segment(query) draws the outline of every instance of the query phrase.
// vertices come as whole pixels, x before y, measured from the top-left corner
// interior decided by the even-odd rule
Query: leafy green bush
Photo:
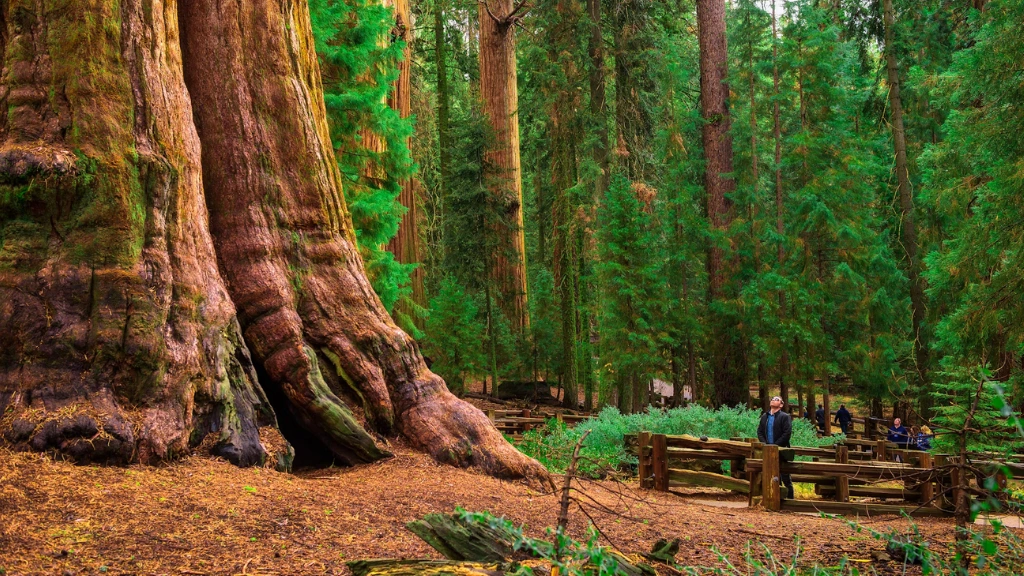
[[[612,470],[630,467],[638,462],[635,455],[628,453],[624,444],[624,435],[647,431],[660,434],[704,436],[711,438],[755,437],[761,411],[739,407],[714,410],[696,405],[666,410],[652,409],[644,413],[623,414],[613,407],[606,408],[594,419],[583,422],[571,429],[553,419],[543,427],[527,432],[516,444],[521,451],[539,461],[554,472],[563,472],[568,467],[575,445],[586,431],[591,431],[582,447],[579,468],[582,474],[593,477],[603,476]],[[792,446],[832,446],[841,436],[818,438],[812,423],[802,419],[794,419]]]

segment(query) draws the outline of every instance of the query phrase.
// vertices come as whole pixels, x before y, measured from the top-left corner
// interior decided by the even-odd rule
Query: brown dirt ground
[[[557,498],[520,483],[500,481],[473,471],[438,465],[428,457],[396,443],[394,459],[350,469],[321,469],[289,474],[258,468],[238,468],[217,459],[194,456],[163,466],[98,467],[78,466],[38,454],[14,453],[0,448],[0,567],[8,574],[345,574],[347,560],[374,557],[440,557],[404,527],[404,523],[432,512],[452,512],[456,506],[503,515],[539,537],[556,520]],[[843,556],[864,560],[884,545],[836,520],[743,508],[723,508],[686,497],[637,489],[636,484],[588,483],[586,509],[614,545],[628,553],[647,551],[658,537],[681,537],[684,541],[678,560],[687,565],[715,565],[714,545],[739,561],[750,541],[761,541],[781,556],[792,555],[795,534],[803,539],[805,563],[834,564]],[[921,532],[938,542],[950,542],[953,528],[948,520],[920,520]],[[906,527],[908,521],[891,518],[868,520],[872,528]],[[570,531],[581,538],[588,519],[576,509]],[[902,569],[892,562],[873,565],[883,573]],[[713,501],[717,495],[696,494]]]

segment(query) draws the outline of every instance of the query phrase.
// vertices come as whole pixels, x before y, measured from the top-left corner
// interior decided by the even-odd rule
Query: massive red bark
[[[38,450],[56,450],[80,461],[151,461],[182,452],[216,430],[214,451],[242,464],[258,462],[266,455],[256,428],[275,419],[258,385],[226,291],[219,276],[208,229],[199,168],[199,142],[191,121],[192,109],[182,78],[175,9],[157,0],[79,1],[56,11],[40,0],[4,3],[0,18],[3,36],[2,145],[0,153],[0,429],[8,442]]]
[[[0,407],[6,440],[41,450],[56,448],[77,459],[150,460],[167,457],[219,430],[219,452],[244,464],[264,457],[256,425],[274,420],[260,384],[296,434],[306,432],[309,450],[322,449],[342,463],[369,461],[384,454],[341,398],[358,398],[368,423],[379,432],[398,431],[440,460],[509,476],[542,475],[544,469],[509,445],[478,410],[456,399],[424,364],[414,342],[393,323],[368,284],[358,253],[330,144],[307,7],[304,2],[191,0],[180,7],[155,0],[76,0],[60,11],[45,11],[41,0],[7,5],[0,22],[6,31],[3,82],[7,110],[0,160],[4,206],[0,252]],[[233,300],[245,339],[240,340]]]

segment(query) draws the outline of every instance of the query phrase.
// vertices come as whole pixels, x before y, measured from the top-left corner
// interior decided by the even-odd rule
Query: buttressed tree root
[[[301,456],[353,465],[387,456],[374,434],[400,434],[439,460],[509,477],[544,477],[544,468],[509,445],[480,411],[450,394],[442,380],[427,369],[414,341],[394,324],[369,285],[356,245],[329,136],[306,2],[237,1],[73,0],[64,11],[46,11],[41,0],[8,3],[0,16],[3,29],[3,143],[0,155],[0,431],[8,443],[88,461],[157,461],[214,438],[212,451],[242,465],[261,461],[268,455],[258,429],[278,424]]]

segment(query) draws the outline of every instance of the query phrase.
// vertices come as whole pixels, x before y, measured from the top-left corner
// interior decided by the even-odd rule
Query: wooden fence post
[[[771,511],[777,511],[781,509],[780,474],[779,446],[775,445],[765,445],[762,449],[763,456],[762,465],[762,502],[765,509]]]
[[[522,431],[524,432],[528,431],[532,429],[532,424],[528,422],[522,422],[521,425]],[[532,413],[530,409],[522,409],[522,418],[530,418]]]
[[[932,454],[923,451],[920,456],[920,467],[929,470],[927,479],[919,485],[921,494],[920,502],[927,506],[936,506],[936,503],[932,501],[934,497],[934,483],[932,477],[934,473]]]
[[[667,447],[667,437],[663,434],[655,434],[652,438],[652,466],[654,470],[654,489],[661,491],[668,491],[669,485],[668,470]]]
[[[748,507],[752,507],[755,497],[760,496],[761,492],[762,477],[761,472],[747,472],[747,480],[749,481],[750,489],[748,493]],[[762,449],[763,445],[759,442],[751,442],[751,459],[762,459]]]
[[[849,477],[845,474],[835,476],[836,486],[836,500],[839,502],[849,502]],[[848,447],[844,445],[837,445],[835,459],[836,463],[845,464],[849,463],[848,451]]]
[[[947,470],[935,475],[936,487],[940,495],[937,499],[936,505],[944,508],[948,508],[948,503],[952,496],[946,491],[951,487],[950,477],[951,473]],[[937,469],[944,468],[949,464],[948,456],[944,454],[938,454],[934,456],[933,465],[933,470]]]
[[[651,432],[642,431],[638,435],[638,458],[639,462],[638,471],[640,479],[641,488],[648,488],[652,486],[650,479],[652,472],[649,458],[651,457],[649,446],[651,441]]]
[[[883,462],[887,460],[886,455],[886,449],[887,439],[880,439],[876,441],[875,456],[877,460]]]
[[[487,412],[487,416],[489,420],[493,423],[496,421],[496,415],[494,409],[488,409]]]

